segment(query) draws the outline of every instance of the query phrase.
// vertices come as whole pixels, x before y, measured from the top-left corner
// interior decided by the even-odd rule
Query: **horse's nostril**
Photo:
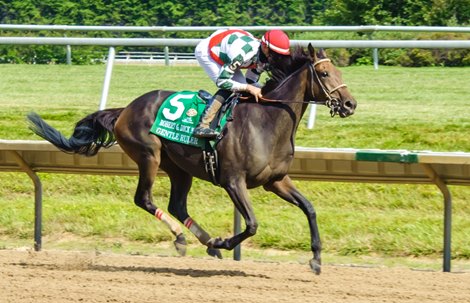
[[[356,107],[356,103],[352,101],[349,100],[344,103],[344,107],[350,109],[354,110]]]

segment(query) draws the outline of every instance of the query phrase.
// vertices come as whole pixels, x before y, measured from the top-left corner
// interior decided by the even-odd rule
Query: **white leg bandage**
[[[173,219],[159,208],[158,207],[155,213],[155,217],[163,222],[168,226],[172,233],[176,236],[182,233],[182,229],[178,222]]]

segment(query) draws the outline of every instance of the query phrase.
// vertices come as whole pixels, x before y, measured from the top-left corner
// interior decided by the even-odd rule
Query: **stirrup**
[[[193,136],[199,138],[208,138],[212,139],[216,138],[219,134],[219,133],[215,131],[210,128],[196,127],[193,133]]]

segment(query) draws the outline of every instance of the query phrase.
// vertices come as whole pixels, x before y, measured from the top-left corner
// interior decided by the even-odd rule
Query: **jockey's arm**
[[[225,64],[222,68],[218,78],[217,79],[216,84],[218,88],[229,90],[236,92],[240,92],[245,91],[252,94],[255,98],[258,103],[258,99],[262,97],[261,90],[257,85],[241,83],[232,79],[235,71],[233,68],[233,64]]]
[[[248,69],[245,75],[247,83],[260,88],[262,86],[259,82],[260,76],[261,74],[264,70],[258,67],[254,68]]]
[[[246,91],[246,85],[248,84],[238,82],[233,79],[234,74],[238,67],[237,63],[233,64],[229,64],[225,63],[221,68],[217,79],[216,82],[217,87],[223,89],[230,90],[235,92],[242,91]]]

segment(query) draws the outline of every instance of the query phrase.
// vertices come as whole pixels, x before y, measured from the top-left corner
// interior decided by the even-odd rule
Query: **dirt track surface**
[[[0,255],[0,302],[172,302],[251,302],[352,302],[470,302],[470,273],[449,273],[416,271],[399,268],[369,268],[338,266],[324,266],[322,274],[317,276],[310,271],[308,265],[292,263],[271,263],[191,258],[135,256],[61,251],[52,251],[34,252],[11,250],[1,250]]]

